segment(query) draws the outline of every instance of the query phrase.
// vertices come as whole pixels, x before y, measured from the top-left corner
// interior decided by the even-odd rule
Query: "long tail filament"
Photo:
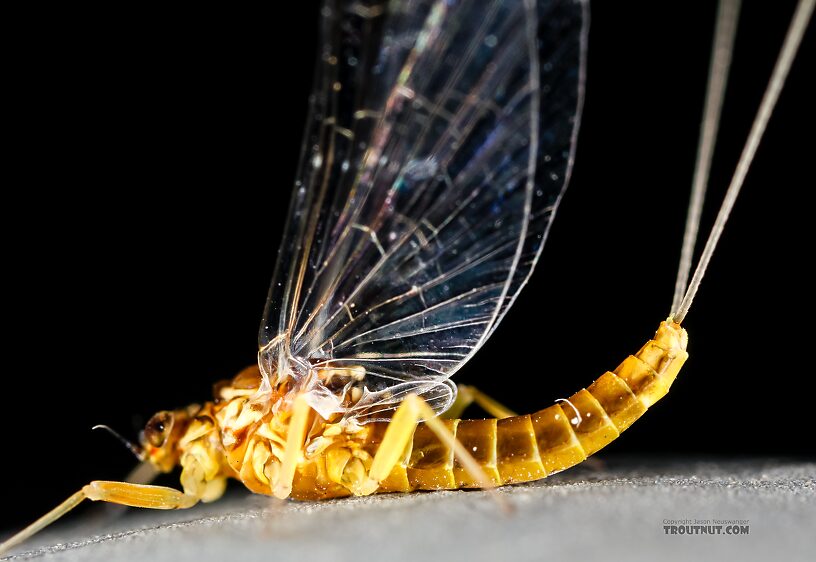
[[[745,146],[742,152],[732,179],[689,286],[680,304],[673,311],[671,318],[678,323],[682,322],[688,312],[744,181],[746,175],[781,91],[816,4],[816,0],[800,0],[786,35],[782,49],[775,65],[773,73],[763,97]],[[693,202],[689,213],[695,210]]]

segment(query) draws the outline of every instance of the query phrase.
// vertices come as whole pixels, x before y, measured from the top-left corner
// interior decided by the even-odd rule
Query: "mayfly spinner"
[[[321,13],[322,46],[295,188],[260,331],[258,364],[217,387],[214,401],[153,415],[133,448],[144,462],[165,473],[180,465],[182,490],[136,483],[93,481],[0,547],[0,553],[26,539],[86,499],[157,509],[185,508],[221,497],[228,478],[237,478],[255,493],[312,500],[384,492],[489,487],[538,479],[576,465],[612,441],[666,394],[686,359],[687,333],[681,326],[746,173],[814,7],[814,0],[801,0],[732,183],[691,282],[687,281],[739,8],[737,0],[725,0],[720,7],[694,189],[672,314],[639,351],[577,393],[531,415],[516,415],[471,387],[457,387],[449,378],[471,358],[498,326],[532,273],[570,175],[583,96],[587,24],[587,3],[574,0],[409,0],[377,3],[359,0],[326,0]],[[460,421],[462,408],[474,400],[496,418]]]

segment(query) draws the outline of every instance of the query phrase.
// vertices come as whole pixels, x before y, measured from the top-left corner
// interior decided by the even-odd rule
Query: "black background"
[[[92,479],[120,479],[135,462],[110,436],[89,427],[105,422],[131,438],[154,411],[208,398],[212,383],[255,361],[256,334],[294,176],[316,49],[317,7],[278,2],[272,13],[208,11],[162,12],[147,8],[85,13],[53,11],[21,15],[6,81],[9,146],[4,193],[4,311],[2,417],[2,527],[25,523]],[[576,391],[638,349],[668,313],[693,167],[716,3],[603,3],[593,6],[586,103],[573,177],[535,276],[499,330],[455,380],[475,383],[520,412],[534,411]],[[813,258],[809,196],[814,185],[813,34],[810,30],[688,322],[691,358],[668,397],[602,454],[812,455],[812,279],[805,269]],[[749,2],[744,7],[705,219],[709,226],[739,154],[793,10],[793,2]]]

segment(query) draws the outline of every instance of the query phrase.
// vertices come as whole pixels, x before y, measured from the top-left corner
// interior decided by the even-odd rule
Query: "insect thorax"
[[[289,393],[286,388],[278,388],[273,396],[257,394],[262,380],[258,367],[248,367],[231,380],[215,385],[215,402],[205,404],[200,415],[193,419],[178,444],[178,456],[182,469],[181,481],[186,493],[196,495],[206,501],[215,499],[222,494],[226,477],[237,477],[253,492],[271,495],[281,468],[292,413],[286,402]],[[298,454],[298,464],[291,496],[302,499],[340,496],[354,494],[366,479],[373,459],[372,429],[375,424],[363,425],[343,419],[342,413],[333,414],[326,420],[311,409],[305,443]]]

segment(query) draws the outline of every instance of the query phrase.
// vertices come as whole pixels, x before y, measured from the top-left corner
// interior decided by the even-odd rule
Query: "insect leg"
[[[60,518],[86,499],[136,507],[159,509],[182,509],[191,507],[198,502],[198,498],[168,487],[155,486],[111,481],[93,481],[71,496],[55,508],[21,531],[0,545],[0,554],[21,543]]]
[[[94,481],[83,487],[82,492],[85,497],[93,501],[102,501],[135,507],[155,509],[186,509],[198,503],[199,498],[168,487],[111,481]]]
[[[387,478],[405,450],[412,438],[421,414],[415,402],[409,399],[416,395],[410,395],[401,402],[388,425],[382,440],[372,462],[367,479],[359,488],[360,495],[369,495],[375,492],[381,482]]]
[[[401,403],[389,424],[379,448],[372,463],[367,482],[361,486],[361,493],[365,495],[374,493],[380,484],[391,472],[414,434],[418,421],[423,417],[426,424],[440,440],[453,450],[455,456],[469,475],[482,487],[489,488],[494,486],[493,482],[484,472],[469,452],[456,439],[453,433],[437,418],[435,413],[421,397],[410,393]]]
[[[456,399],[452,406],[442,415],[443,419],[458,419],[462,417],[464,410],[474,402],[489,414],[499,419],[516,416],[517,414],[497,401],[471,385],[458,385],[458,391]]]
[[[487,476],[477,462],[473,457],[456,438],[454,434],[436,417],[435,413],[427,404],[423,399],[415,395],[409,395],[404,402],[411,402],[425,420],[425,424],[433,431],[440,440],[453,450],[455,456],[465,470],[478,484],[482,488],[493,488],[495,485],[492,479]]]
[[[378,489],[380,482],[386,479],[401,457],[412,438],[421,414],[414,401],[408,399],[415,395],[410,395],[401,402],[388,425],[384,435],[375,455],[370,468],[367,480],[359,486],[359,495],[370,495]]]
[[[293,406],[293,413],[288,427],[286,443],[278,477],[273,489],[274,496],[281,499],[287,498],[291,493],[296,467],[305,442],[311,408],[310,408],[305,399],[302,395],[297,397]]]
[[[86,497],[82,491],[78,491],[58,506],[4,542],[0,544],[0,555],[4,554],[10,549],[26,540],[61,517],[82,502]]]

